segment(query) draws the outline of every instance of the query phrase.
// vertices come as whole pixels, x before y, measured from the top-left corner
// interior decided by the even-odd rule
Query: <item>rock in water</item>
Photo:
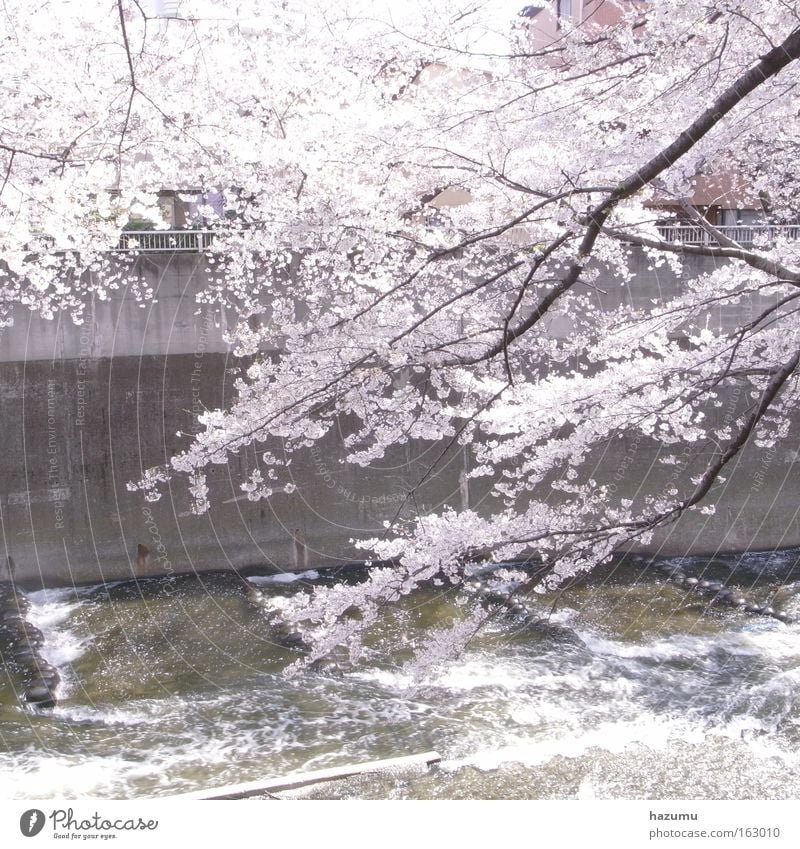
[[[255,606],[264,606],[265,601],[261,592],[248,582],[246,582],[245,593],[248,603]]]
[[[35,679],[30,683],[26,689],[23,697],[25,701],[38,707],[43,707],[50,708],[56,706],[56,700],[54,694],[55,685],[51,688],[48,682],[43,679]]]
[[[9,608],[0,616],[0,620],[4,623],[11,623],[24,621],[24,616],[22,612],[14,608]]]
[[[8,613],[17,613],[23,615],[27,613],[30,609],[31,605],[27,598],[18,591],[11,590],[4,595],[0,597],[0,609]]]
[[[38,651],[45,641],[43,632],[25,617],[31,607],[30,601],[11,584],[2,584],[0,588],[0,647],[6,660],[15,666],[28,682],[22,695],[22,700],[35,706],[48,708],[56,706],[55,692],[60,684],[60,676],[57,669],[41,657]]]
[[[55,680],[56,684],[60,681],[60,676],[57,669],[51,664],[39,656],[36,656],[30,664],[30,670],[40,678],[45,679]]]
[[[11,655],[16,662],[20,664],[27,664],[35,661],[39,656],[36,651],[25,645],[23,646],[18,646],[12,650]]]

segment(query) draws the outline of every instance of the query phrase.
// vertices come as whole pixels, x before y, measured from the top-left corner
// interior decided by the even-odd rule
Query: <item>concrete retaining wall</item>
[[[155,302],[144,307],[127,291],[114,292],[109,302],[94,301],[87,323],[77,327],[66,319],[49,322],[30,314],[20,315],[14,327],[0,332],[0,387],[3,446],[0,464],[1,581],[10,557],[17,580],[33,586],[129,578],[135,575],[265,565],[288,569],[354,560],[361,556],[350,539],[381,533],[385,520],[439,508],[444,504],[480,506],[483,495],[479,482],[463,483],[465,456],[456,449],[412,501],[406,497],[440,449],[430,445],[402,446],[370,471],[340,464],[342,434],[333,435],[303,457],[295,456],[289,469],[294,491],[277,493],[267,501],[249,502],[237,485],[256,463],[252,449],[210,475],[213,508],[208,515],[194,516],[180,484],[152,505],[126,487],[147,467],[163,462],[188,442],[177,432],[192,433],[199,409],[226,404],[240,364],[230,357],[223,336],[226,316],[196,305],[195,296],[203,279],[200,256],[175,254],[140,258],[133,272],[155,289]],[[726,484],[715,517],[691,515],[659,537],[665,551],[690,552],[800,544],[800,526],[796,513],[800,488],[792,471],[792,446],[773,452],[749,449]],[[598,457],[594,476],[617,482],[619,492],[634,497],[645,479],[649,488],[667,485],[675,468],[654,465],[659,449],[643,440],[619,440]],[[654,273],[640,254],[636,289],[612,283],[607,300],[633,296],[643,300],[678,284],[668,275]],[[716,317],[723,324],[734,321],[744,305]],[[151,549],[149,561],[136,563],[137,545]],[[550,328],[554,334],[569,332],[567,320]],[[687,455],[686,462],[695,467],[703,458]]]

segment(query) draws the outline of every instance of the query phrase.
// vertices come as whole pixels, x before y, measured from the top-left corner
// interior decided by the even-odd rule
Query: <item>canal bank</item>
[[[224,311],[196,300],[208,281],[202,253],[146,254],[132,262],[122,287],[92,301],[80,326],[61,316],[49,322],[29,312],[17,314],[14,326],[0,331],[0,396],[4,450],[0,456],[0,531],[2,538],[0,580],[14,578],[27,586],[56,586],[230,568],[271,568],[277,571],[332,565],[365,557],[353,541],[383,532],[385,523],[451,507],[490,511],[485,482],[467,479],[468,458],[460,447],[448,452],[428,474],[442,447],[420,441],[397,446],[367,469],[342,463],[353,424],[345,421],[312,448],[286,456],[280,440],[241,452],[226,465],[209,468],[210,513],[195,516],[184,481],[166,486],[161,501],[149,502],[128,487],[149,467],[167,463],[201,428],[198,418],[206,410],[228,405],[243,364],[231,355],[225,337],[229,321]],[[800,480],[795,470],[798,426],[776,448],[747,447],[726,469],[726,483],[714,492],[717,509],[713,516],[693,512],[655,536],[650,551],[677,554],[783,547],[800,544]],[[672,467],[660,463],[663,446],[632,433],[614,441],[591,457],[586,471],[609,486],[617,498],[633,498],[645,491],[664,491],[684,473],[709,462],[709,446],[690,447]],[[640,306],[678,291],[681,282],[667,269],[652,270],[643,254],[633,251],[631,261],[637,282],[635,288],[607,280],[609,292],[597,295],[605,309],[625,301]],[[287,460],[269,498],[251,502],[241,488],[265,449]],[[754,305],[743,302],[713,311],[711,326],[734,327]],[[747,404],[746,392],[733,390],[716,414],[729,424]],[[553,336],[570,334],[569,321],[562,316],[548,327]],[[686,272],[694,275],[713,268],[713,261],[695,258]],[[547,487],[538,495],[552,500],[554,493]]]

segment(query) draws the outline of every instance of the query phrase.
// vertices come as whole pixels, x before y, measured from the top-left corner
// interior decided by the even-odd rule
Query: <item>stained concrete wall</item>
[[[193,516],[184,483],[168,489],[161,501],[149,503],[126,485],[140,478],[144,469],[163,462],[186,445],[195,422],[191,403],[212,407],[223,405],[231,393],[231,364],[224,354],[205,353],[202,360],[185,354],[11,363],[1,365],[5,451],[0,459],[3,487],[0,503],[4,549],[14,560],[17,580],[56,584],[131,577],[138,543],[152,551],[150,574],[270,564],[283,569],[359,557],[348,539],[380,532],[402,507],[408,515],[405,494],[425,470],[427,457],[401,447],[378,468],[368,471],[336,463],[342,440],[335,434],[302,458],[295,456],[282,483],[292,484],[293,492],[278,491],[268,501],[250,502],[238,485],[256,465],[255,451],[244,452],[227,466],[212,467],[209,477],[214,507],[207,515]],[[457,454],[417,497],[418,509],[435,509],[459,492]],[[193,383],[199,361],[202,369],[202,385]],[[281,454],[281,444],[259,446]]]
[[[49,322],[27,312],[0,334],[0,395],[4,452],[0,456],[0,529],[5,557],[12,559],[17,579],[34,586],[129,578],[133,575],[267,565],[282,569],[329,564],[363,557],[351,540],[382,533],[384,522],[449,505],[485,509],[485,483],[464,481],[465,455],[454,449],[412,500],[408,496],[441,448],[434,445],[398,446],[389,457],[368,470],[341,464],[343,433],[332,433],[320,446],[292,459],[284,482],[292,485],[262,502],[247,501],[238,484],[257,463],[254,449],[210,471],[213,509],[204,516],[193,515],[182,483],[168,489],[161,502],[149,503],[126,486],[146,468],[164,462],[188,443],[199,410],[227,404],[241,364],[231,357],[223,337],[226,317],[209,307],[198,308],[195,297],[204,280],[198,255],[164,254],[137,260],[129,287],[93,303],[83,326],[75,326],[65,318]],[[722,490],[715,517],[693,514],[660,535],[653,547],[679,553],[800,544],[800,524],[795,509],[800,491],[793,469],[794,452],[790,446],[770,453],[753,447],[745,452]],[[658,464],[658,446],[644,440],[618,440],[595,458],[594,478],[606,480],[628,497],[668,486],[677,469]],[[679,281],[636,255],[636,286],[607,282],[604,303],[634,298],[643,303],[677,289]],[[750,313],[752,305],[741,304],[714,318],[724,326]],[[154,301],[142,307],[133,294],[135,282],[153,287]],[[138,543],[151,549],[151,559],[143,568],[135,563]],[[698,468],[708,457],[686,454],[686,467]],[[554,335],[570,332],[567,318],[551,325]],[[736,398],[719,415],[730,415],[746,399]],[[280,443],[258,449],[282,451]]]

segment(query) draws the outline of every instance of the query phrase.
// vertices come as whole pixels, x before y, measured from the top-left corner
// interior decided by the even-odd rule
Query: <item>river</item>
[[[402,662],[432,626],[459,620],[466,600],[462,592],[437,588],[418,591],[387,614],[374,638],[375,660],[359,668],[323,668],[290,677],[283,672],[300,650],[279,642],[262,611],[248,603],[241,584],[232,575],[216,574],[31,592],[29,617],[46,635],[41,652],[62,674],[55,709],[21,707],[13,674],[0,677],[0,798],[115,798],[156,797],[329,766],[435,750],[444,758],[438,770],[374,776],[294,793],[319,798],[740,798],[779,799],[800,797],[800,625],[716,606],[664,579],[669,567],[679,567],[688,576],[712,576],[794,618],[800,617],[800,554],[797,550],[716,558],[626,558],[561,593],[533,597],[538,622],[508,613],[497,617],[464,651],[422,681],[411,677]],[[252,583],[268,596],[301,592],[324,578],[311,571],[294,581],[255,576]]]

